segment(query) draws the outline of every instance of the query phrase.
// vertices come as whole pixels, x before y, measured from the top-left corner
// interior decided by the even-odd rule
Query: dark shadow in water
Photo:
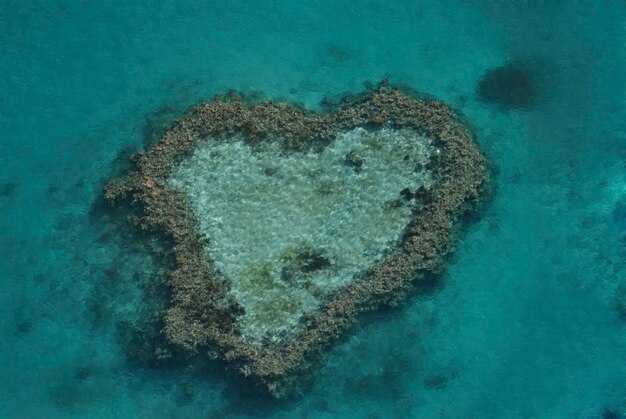
[[[626,320],[626,281],[620,284],[619,284],[615,292],[613,305],[622,319]]]
[[[602,412],[599,418],[604,419],[620,419],[625,417],[626,413],[623,414],[616,410],[609,407],[605,407]]]
[[[375,373],[362,375],[354,375],[346,380],[343,387],[343,393],[346,398],[353,398],[356,396],[384,401],[385,400],[396,400],[400,399],[406,390],[405,384],[403,380],[406,374],[411,368],[411,360],[392,351],[386,358],[379,371]]]
[[[232,370],[225,364],[219,361],[218,364],[222,369],[221,373],[214,371],[211,377],[215,377],[223,379],[227,385],[223,393],[227,394],[228,404],[222,408],[212,412],[209,418],[217,418],[246,416],[259,417],[269,417],[281,411],[288,411],[297,404],[298,400],[277,400],[268,394],[267,390],[263,387],[241,376],[242,375]]]
[[[619,199],[612,210],[612,214],[613,220],[617,227],[622,229],[626,229],[626,194]]]
[[[500,110],[507,111],[513,109],[529,109],[537,102],[537,92],[532,74],[527,67],[519,63],[511,62],[502,66],[488,70],[479,81],[476,88],[476,95],[481,101],[498,106]]]
[[[17,189],[16,185],[13,183],[5,183],[7,184],[0,185],[0,198],[8,198],[12,197],[15,193]]]

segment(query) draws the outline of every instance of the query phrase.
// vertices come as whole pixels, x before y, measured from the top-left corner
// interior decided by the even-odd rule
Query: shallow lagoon
[[[626,280],[624,226],[618,203],[626,192],[625,96],[624,6],[570,2],[565,5],[509,6],[500,2],[428,2],[417,5],[407,2],[316,2],[305,6],[280,2],[262,9],[254,2],[230,2],[226,5],[127,3],[115,7],[93,2],[3,2],[0,12],[0,90],[0,232],[0,276],[3,286],[0,367],[5,378],[0,385],[0,410],[6,417],[259,417],[412,417],[597,417],[604,413],[625,414],[626,382],[624,316],[618,311],[617,288]],[[150,316],[151,301],[160,299],[157,283],[161,266],[109,228],[97,199],[105,178],[122,169],[127,155],[143,147],[154,132],[198,100],[232,88],[316,107],[324,97],[362,89],[362,83],[386,77],[441,98],[461,110],[475,128],[479,143],[497,167],[495,196],[480,221],[470,226],[441,283],[423,290],[409,307],[373,318],[331,352],[306,398],[278,405],[260,397],[210,363],[157,369],[146,367],[126,356],[127,325]],[[477,99],[476,88],[484,74],[509,62],[524,63],[537,90],[532,106],[519,109]]]
[[[256,151],[241,138],[221,141],[209,138],[202,141],[194,153],[175,168],[169,179],[169,187],[183,190],[200,224],[200,232],[207,240],[206,256],[231,285],[230,291],[245,312],[240,321],[243,338],[259,342],[266,339],[278,342],[300,331],[302,317],[319,308],[324,299],[349,283],[397,245],[418,204],[413,200],[404,198],[400,192],[432,187],[432,175],[425,167],[439,150],[432,146],[429,138],[409,129],[394,130],[387,127],[371,131],[360,127],[339,134],[321,150],[286,152],[275,138]]]

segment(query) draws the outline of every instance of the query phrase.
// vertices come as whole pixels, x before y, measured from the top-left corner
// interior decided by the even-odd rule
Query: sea
[[[449,0],[181,1],[0,0],[0,418],[626,418],[626,3],[619,1]],[[166,268],[137,241],[119,231],[101,200],[103,184],[128,170],[127,157],[148,146],[168,124],[198,102],[233,89],[259,99],[289,101],[317,111],[346,92],[359,92],[383,79],[444,101],[463,115],[491,164],[491,191],[475,219],[468,223],[441,279],[418,291],[404,306],[365,318],[319,360],[314,379],[300,397],[276,402],[218,362],[198,358],[157,365],[141,361],[141,340],[136,338],[137,327],[158,316]]]

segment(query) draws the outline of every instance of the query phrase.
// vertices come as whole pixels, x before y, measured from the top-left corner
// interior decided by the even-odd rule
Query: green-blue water
[[[626,305],[626,7],[622,2],[581,2],[430,1],[200,2],[1,0],[0,5],[0,344],[0,416],[10,418],[88,417],[92,418],[303,417],[582,418],[626,416],[626,308],[619,310],[619,296]],[[121,168],[120,151],[142,149],[151,127],[174,117],[195,102],[231,88],[299,102],[315,109],[324,96],[362,90],[364,81],[377,81],[384,77],[441,98],[462,111],[475,128],[478,142],[496,167],[494,198],[464,237],[439,288],[418,295],[408,307],[362,326],[335,347],[324,361],[312,389],[301,399],[280,404],[262,398],[209,362],[162,369],[145,368],[125,358],[128,336],[123,325],[147,316],[146,286],[160,278],[150,257],[133,249],[103,223],[97,200],[105,179]],[[508,110],[477,98],[476,85],[485,73],[508,62],[521,63],[532,75],[536,98],[530,107]]]

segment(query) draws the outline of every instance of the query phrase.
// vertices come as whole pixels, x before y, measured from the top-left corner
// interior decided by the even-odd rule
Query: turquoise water
[[[124,417],[190,418],[203,417],[402,417],[585,418],[626,416],[626,309],[619,310],[619,298],[626,299],[626,7],[618,2],[470,2],[332,1],[302,2],[173,2],[13,1],[0,2],[0,303],[0,415],[9,418]],[[315,108],[325,96],[363,89],[363,82],[385,78],[441,98],[462,111],[475,129],[480,145],[497,168],[494,196],[480,220],[470,226],[438,287],[422,291],[405,309],[376,316],[342,341],[328,354],[310,391],[301,399],[277,404],[263,397],[213,363],[195,362],[163,368],[148,368],[126,357],[129,326],[151,315],[150,286],[161,277],[152,258],[128,244],[103,221],[98,199],[104,180],[123,169],[122,156],[145,146],[147,134],[195,102],[231,88],[294,101]],[[536,97],[531,106],[511,110],[477,99],[475,88],[485,73],[508,62],[522,63],[531,75]]]

